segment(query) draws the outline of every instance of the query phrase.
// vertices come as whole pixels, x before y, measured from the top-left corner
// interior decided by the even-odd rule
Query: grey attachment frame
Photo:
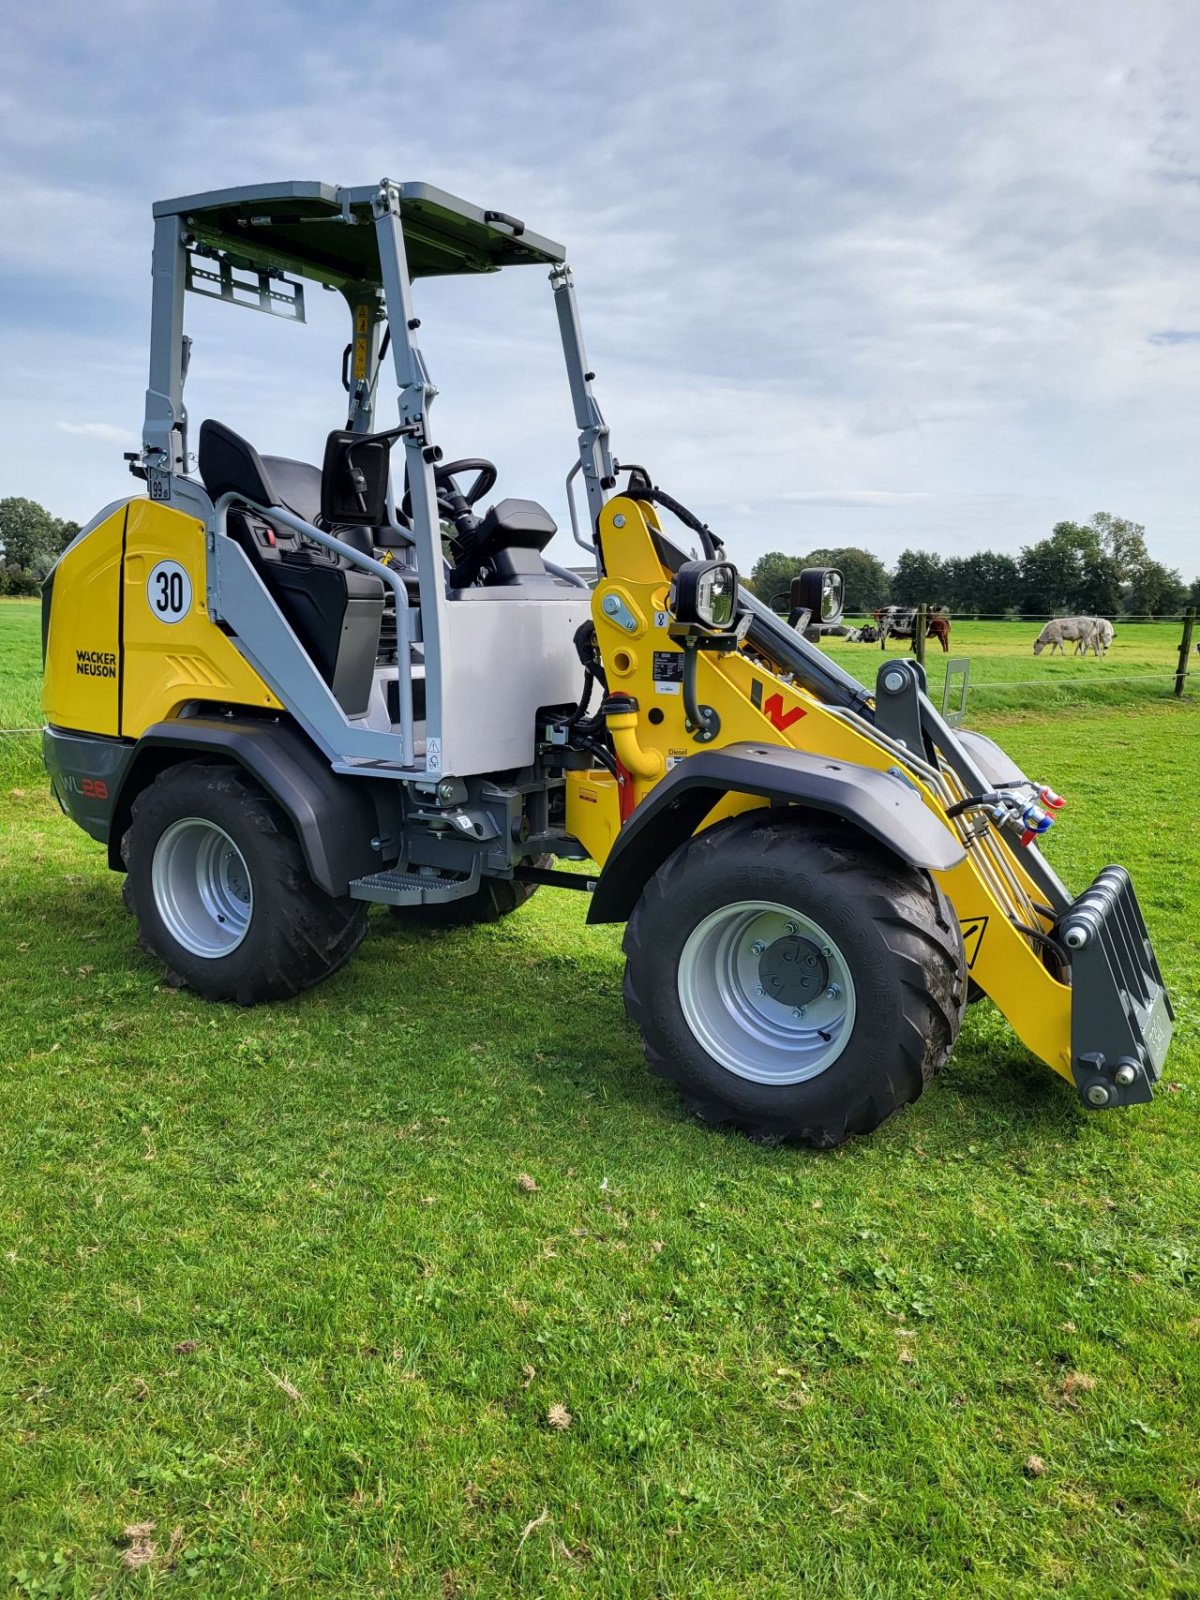
[[[437,392],[417,341],[403,207],[432,204],[530,246],[526,256],[552,263],[550,278],[578,434],[579,460],[571,476],[583,473],[592,533],[615,480],[608,428],[592,390],[571,270],[560,245],[422,184],[383,181],[350,189],[302,182],[235,188],[155,204],[150,358],[143,430],[143,459],[149,497],[201,517],[208,527],[216,570],[211,579],[218,611],[244,640],[263,625],[260,671],[270,685],[289,684],[285,704],[320,731],[318,743],[352,761],[383,761],[393,776],[435,780],[462,760],[457,751],[443,767],[446,716],[442,651],[448,632],[446,588],[429,411]],[[257,225],[271,223],[268,215],[247,217],[244,243],[228,246],[231,263],[209,248],[215,235],[204,219],[222,207],[294,202],[330,208],[319,220],[334,238],[342,228],[374,228],[379,280],[348,268],[307,266],[302,275],[341,292],[351,310],[353,365],[346,424],[351,431],[372,432],[381,366],[379,355],[384,318],[391,330],[391,353],[407,472],[419,603],[419,634],[425,650],[426,742],[424,766],[415,764],[411,732],[394,736],[354,726],[342,715],[316,671],[301,672],[299,649],[289,651],[278,630],[287,628],[241,550],[223,534],[223,524],[199,484],[187,478],[191,458],[184,392],[189,342],[183,328],[186,289],[214,295],[192,257],[217,255],[216,297],[245,305],[233,292],[235,269],[257,277],[242,292],[253,296],[286,267],[289,282],[300,269],[254,236]],[[268,513],[395,585],[394,574],[306,523],[297,524],[272,506]],[[411,706],[411,658],[399,649],[401,697]],[[569,490],[572,524],[577,542],[595,558],[597,545],[583,536]],[[296,314],[273,304],[274,288],[261,308]],[[271,681],[288,660],[288,677]],[[419,220],[414,248],[424,248]],[[407,605],[398,610],[398,623],[408,621]],[[252,627],[249,609],[261,612]]]

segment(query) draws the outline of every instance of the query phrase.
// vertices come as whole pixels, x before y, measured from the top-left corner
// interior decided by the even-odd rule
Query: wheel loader
[[[514,913],[540,886],[583,895],[589,923],[625,923],[625,1003],[651,1064],[702,1118],[760,1139],[830,1146],[874,1128],[917,1095],[950,1055],[968,999],[991,998],[1024,1045],[1098,1111],[1150,1100],[1174,1018],[1128,872],[1111,865],[1073,896],[1038,847],[1062,800],[986,738],[943,721],[916,662],[886,659],[872,688],[858,682],[811,642],[841,611],[840,574],[806,573],[792,628],[742,584],[717,532],[638,465],[617,461],[595,393],[565,250],[506,212],[478,207],[423,183],[384,181],[358,188],[289,181],[191,195],[155,204],[149,375],[141,449],[127,459],[143,491],[103,508],[61,557],[43,588],[44,760],[61,807],[109,853],[145,949],[201,997],[246,1005],[288,997],[336,972],[363,939],[372,903],[414,924],[469,925]],[[519,268],[548,270],[579,444],[565,482],[573,534],[596,573],[594,585],[546,556],[556,522],[528,498],[490,499],[498,471],[486,457],[444,461],[430,424],[435,387],[418,341],[417,280]],[[194,450],[183,390],[193,347],[183,317],[188,293],[300,322],[316,285],[343,296],[349,338],[320,463],[270,455],[214,417],[200,423]],[[396,420],[379,426],[376,402],[389,370],[399,391]],[[266,371],[254,405],[271,404]]]

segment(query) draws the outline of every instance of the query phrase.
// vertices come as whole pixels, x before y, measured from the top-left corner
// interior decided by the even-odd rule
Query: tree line
[[[59,555],[80,531],[79,523],[55,517],[38,503],[25,498],[9,497],[0,500],[0,595],[34,595]]]
[[[889,604],[942,606],[957,616],[992,615],[1014,612],[1032,615],[1171,616],[1190,606],[1200,607],[1200,576],[1189,585],[1179,572],[1151,558],[1142,525],[1109,513],[1098,513],[1085,523],[1059,521],[1046,539],[1022,548],[1016,556],[990,551],[947,557],[923,550],[906,549],[891,572],[871,552],[857,547],[819,548],[802,557],[772,551],[756,560],[748,582],[760,599],[783,608],[792,577],[808,566],[837,566],[844,574],[847,611],[868,612]]]
[[[989,551],[947,558],[924,550],[904,550],[893,572],[867,550],[858,547],[818,548],[801,557],[771,551],[756,560],[748,580],[758,597],[785,608],[791,579],[808,566],[836,566],[844,573],[847,611],[868,612],[889,604],[942,606],[958,616],[1002,614],[1011,611],[1032,615],[1172,615],[1189,606],[1200,607],[1200,577],[1189,585],[1181,575],[1150,557],[1142,524],[1108,513],[1097,513],[1086,523],[1059,521],[1047,539],[1021,549],[1017,556]],[[32,499],[11,497],[0,500],[0,595],[33,595],[62,551],[79,532],[79,523],[58,518]]]

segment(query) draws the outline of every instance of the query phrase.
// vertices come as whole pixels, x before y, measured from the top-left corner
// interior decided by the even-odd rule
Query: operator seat
[[[303,545],[297,532],[250,509],[230,508],[226,531],[245,553],[293,631],[348,717],[361,717],[367,713],[380,641],[385,586],[375,575],[341,564],[333,553]],[[214,501],[228,492],[263,506],[279,506],[315,525],[320,512],[321,469],[282,457],[260,457],[252,445],[221,423],[206,419],[199,432],[198,467],[203,486]]]

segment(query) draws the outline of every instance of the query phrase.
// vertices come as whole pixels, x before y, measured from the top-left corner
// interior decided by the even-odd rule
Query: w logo
[[[783,699],[781,693],[777,692],[765,700],[762,708],[765,715],[779,731],[785,731],[807,713],[803,708],[797,707],[785,712]]]

